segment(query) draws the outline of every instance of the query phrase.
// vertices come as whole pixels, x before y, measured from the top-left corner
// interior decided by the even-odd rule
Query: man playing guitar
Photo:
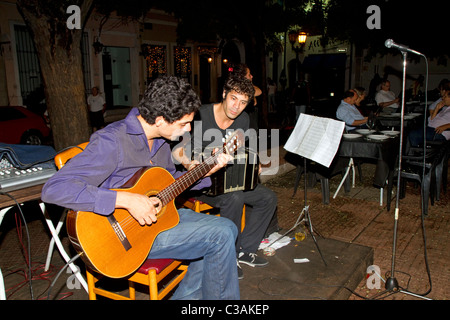
[[[171,157],[169,142],[191,129],[191,122],[200,104],[200,100],[187,82],[174,77],[161,77],[150,83],[138,107],[132,109],[125,119],[111,124],[93,134],[85,150],[72,159],[45,184],[42,193],[42,200],[75,210],[89,211],[98,216],[108,216],[116,210],[126,209],[142,228],[149,226],[149,230],[158,224],[158,213],[164,209],[159,198],[125,191],[119,192],[112,189],[121,187],[139,170],[145,167],[161,167],[168,171],[175,179],[184,174],[177,171]],[[196,213],[187,209],[178,209],[179,223],[172,228],[159,233],[155,238],[148,257],[154,259],[166,258],[191,261],[187,273],[173,296],[174,299],[240,299],[239,286],[237,276],[234,244],[237,234],[237,228],[232,222],[224,218]],[[222,152],[207,175],[211,174],[227,164],[232,157]],[[199,180],[193,188],[200,189],[210,185],[210,177]]]

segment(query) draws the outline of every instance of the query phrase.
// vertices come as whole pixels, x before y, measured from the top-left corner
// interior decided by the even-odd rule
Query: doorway
[[[103,69],[104,93],[107,106],[111,108],[130,107],[132,103],[131,88],[131,73],[130,52],[130,48],[118,47],[105,47],[102,58]]]

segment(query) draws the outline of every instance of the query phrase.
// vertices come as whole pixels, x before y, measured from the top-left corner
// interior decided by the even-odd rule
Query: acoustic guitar
[[[218,156],[223,153],[233,154],[242,143],[243,139],[243,130],[238,130],[226,137],[223,147],[203,162],[175,180],[169,172],[159,167],[144,168],[138,171],[125,185],[118,189],[111,189],[120,192],[131,192],[159,198],[163,206],[157,216],[157,221],[150,225],[141,226],[126,209],[116,209],[112,214],[107,216],[85,211],[69,211],[67,217],[67,229],[70,241],[83,260],[89,267],[110,278],[123,278],[136,271],[142,264],[146,260],[155,239],[158,234],[174,227],[179,223],[179,218],[174,200],[180,194],[208,172],[216,165]]]

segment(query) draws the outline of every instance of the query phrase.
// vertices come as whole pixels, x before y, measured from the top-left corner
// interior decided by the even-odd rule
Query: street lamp
[[[292,30],[289,34],[289,40],[291,44],[292,48],[292,50],[296,52],[297,54],[301,52],[302,52],[305,42],[306,44],[307,35],[305,32],[293,31]],[[295,45],[298,43],[298,46]]]
[[[297,82],[299,78],[300,66],[299,57],[299,53],[303,52],[303,49],[306,42],[307,36],[308,35],[304,32],[296,31],[291,31],[289,34],[289,40],[291,44],[292,48],[292,49],[296,54],[296,66],[295,79]]]
[[[307,35],[305,32],[300,32],[298,36],[298,42],[301,44],[299,45],[304,45],[306,43]]]

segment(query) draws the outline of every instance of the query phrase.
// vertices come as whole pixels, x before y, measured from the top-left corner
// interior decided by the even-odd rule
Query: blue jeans
[[[410,132],[408,136],[409,140],[411,146],[414,147],[422,146],[423,144],[423,138],[424,134],[423,133],[423,129],[415,129]],[[426,140],[429,141],[445,141],[446,139],[444,135],[436,133],[434,128],[427,126],[426,131]]]
[[[174,294],[172,299],[201,299],[218,300],[231,299],[235,300],[240,299],[240,295],[235,250],[235,242],[237,235],[237,229],[234,223],[225,218],[196,212],[181,207],[178,211],[180,218],[179,224],[173,228],[159,234],[156,238],[148,257],[153,259],[170,258],[180,260],[189,260],[190,262],[187,273]]]
[[[263,185],[258,184],[255,189],[247,191],[236,191],[223,194],[216,196],[208,196],[204,195],[197,198],[221,210],[219,215],[234,222],[237,227],[238,233],[236,244],[236,255],[241,252],[248,253],[256,253],[260,244],[273,217],[277,204],[277,196],[273,191]],[[246,205],[245,220],[245,228],[241,234],[242,211],[244,204]]]

